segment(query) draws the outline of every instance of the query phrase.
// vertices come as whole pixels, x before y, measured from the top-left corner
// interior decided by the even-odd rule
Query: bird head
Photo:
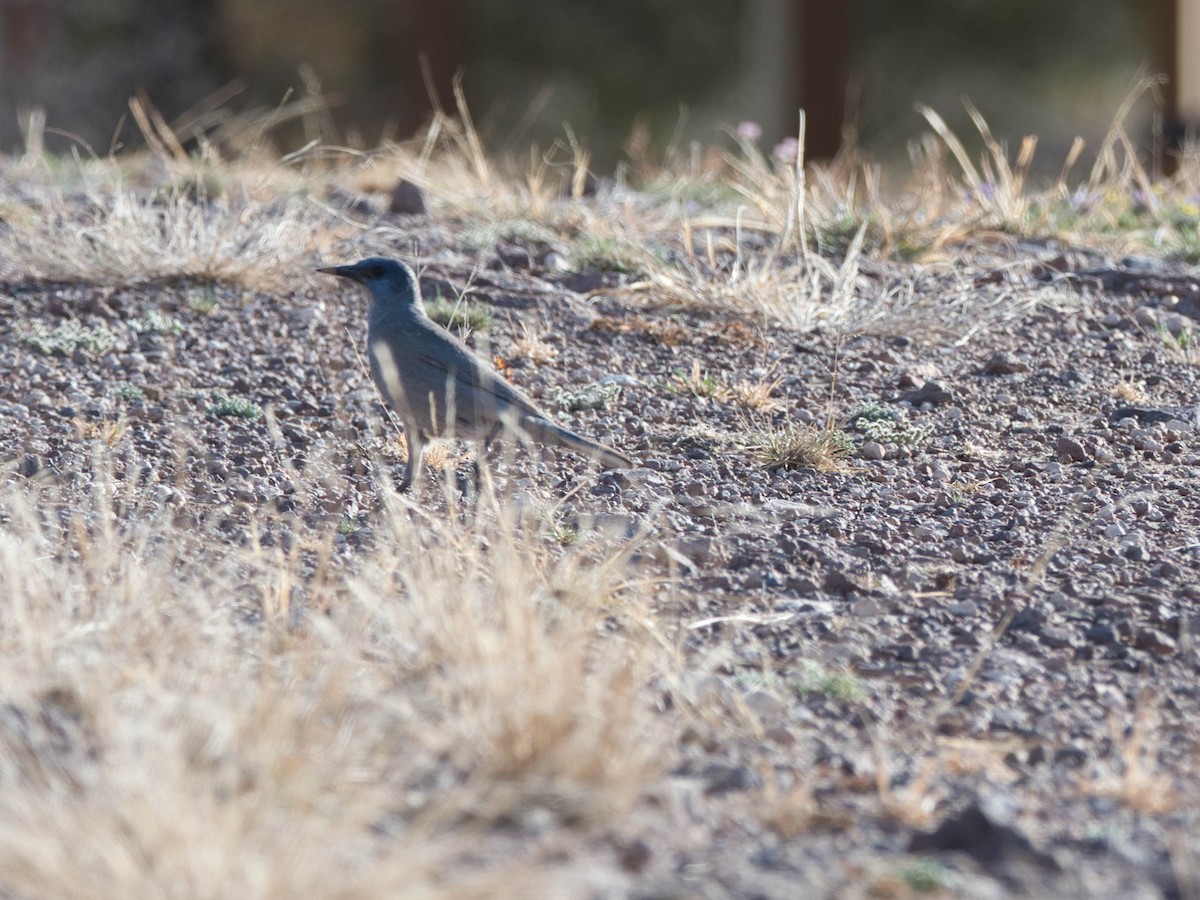
[[[378,301],[410,303],[415,302],[419,296],[416,278],[411,268],[399,261],[380,257],[371,257],[350,265],[317,268],[318,272],[346,278],[364,285]]]

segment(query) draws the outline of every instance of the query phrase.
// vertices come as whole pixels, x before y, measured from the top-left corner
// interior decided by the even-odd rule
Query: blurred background
[[[631,149],[720,143],[740,124],[768,150],[796,131],[799,107],[808,113],[808,154],[826,159],[848,140],[882,162],[904,157],[909,140],[928,129],[913,104],[928,103],[963,137],[974,135],[961,100],[969,97],[999,136],[1015,147],[1023,134],[1038,134],[1042,170],[1057,172],[1076,134],[1095,148],[1140,69],[1171,74],[1171,83],[1142,98],[1127,125],[1147,155],[1180,138],[1192,102],[1185,83],[1194,53],[1183,52],[1199,0],[905,0],[564,0],[538,5],[516,0],[153,0],[0,0],[0,151],[21,149],[21,116],[37,106],[46,110],[48,147],[59,152],[78,145],[101,155],[141,140],[128,115],[128,98],[139,91],[183,132],[207,129],[237,110],[278,107],[287,99],[307,99],[341,141],[366,146],[411,136],[428,120],[434,101],[453,110],[452,83],[459,73],[468,104],[490,150],[524,158],[573,132],[591,152],[595,170],[610,171]],[[299,122],[282,122],[269,133],[282,151],[312,137]]]

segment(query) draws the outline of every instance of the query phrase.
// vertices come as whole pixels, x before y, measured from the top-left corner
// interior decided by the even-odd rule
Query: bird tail
[[[610,447],[597,443],[546,419],[538,417],[523,417],[519,423],[520,429],[536,442],[568,448],[595,460],[607,468],[632,468],[631,460]]]

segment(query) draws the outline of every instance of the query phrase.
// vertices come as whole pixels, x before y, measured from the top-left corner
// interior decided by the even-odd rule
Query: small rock
[[[393,214],[422,215],[426,214],[426,207],[424,191],[416,184],[406,179],[401,179],[392,192],[389,205],[389,212]]]
[[[374,214],[374,209],[371,203],[367,198],[355,195],[345,191],[336,189],[331,192],[330,199],[331,204],[347,215],[370,219]]]
[[[777,719],[785,712],[785,706],[783,701],[773,694],[762,690],[752,690],[743,697],[746,707],[762,719]]]
[[[953,400],[952,394],[938,382],[930,380],[925,382],[923,386],[914,390],[902,392],[900,396],[901,400],[908,402],[914,406],[919,406],[926,403],[936,406],[948,404]]]
[[[1178,338],[1187,329],[1187,323],[1184,317],[1178,313],[1174,312],[1162,315],[1159,325],[1174,338]]]
[[[1116,630],[1111,622],[1099,622],[1088,627],[1084,634],[1085,639],[1092,643],[1100,645],[1106,645],[1114,643],[1117,638]]]
[[[1026,606],[1016,614],[1009,625],[1009,632],[1024,632],[1039,633],[1046,618],[1042,612],[1032,606]]]
[[[1152,257],[1135,254],[1129,254],[1120,261],[1120,266],[1134,271],[1151,272],[1161,268],[1160,261]]]
[[[999,351],[992,355],[984,365],[983,370],[985,374],[994,375],[1005,375],[1029,372],[1029,364],[1015,359],[1005,352]]]
[[[1120,545],[1119,550],[1120,555],[1131,561],[1138,562],[1145,562],[1150,560],[1150,552],[1135,540],[1128,539]]]
[[[1109,421],[1114,422],[1120,422],[1125,419],[1134,418],[1140,425],[1148,426],[1159,422],[1173,424],[1176,420],[1194,427],[1198,420],[1196,408],[1173,407],[1157,408],[1129,407],[1120,407],[1113,410],[1109,415]]]
[[[675,550],[690,561],[697,564],[704,564],[711,563],[715,557],[715,544],[712,538],[700,536],[683,537],[674,543]]]
[[[646,386],[646,382],[628,373],[612,373],[606,375],[599,379],[597,383],[601,385],[615,384],[621,387],[626,387],[633,388]]]
[[[998,868],[1017,859],[1029,860],[1045,868],[1057,871],[1059,866],[1051,855],[1035,848],[1029,839],[1012,822],[1012,816],[988,797],[973,802],[964,809],[946,818],[933,832],[917,834],[910,840],[909,851],[913,853],[926,853],[944,851],[964,852],[986,867]]]
[[[735,792],[747,791],[758,786],[758,778],[750,768],[744,766],[715,763],[705,767],[700,774],[706,782],[704,793],[709,796]]]
[[[881,443],[874,441],[867,441],[862,445],[861,452],[862,457],[868,460],[877,461],[883,460],[886,455],[886,449]]]
[[[1158,325],[1157,311],[1150,307],[1142,306],[1136,309],[1133,314],[1134,321],[1141,327],[1151,329],[1156,329]]]
[[[873,617],[883,615],[883,608],[878,602],[871,598],[861,598],[852,603],[850,609],[852,614],[858,617]]]
[[[1069,462],[1084,462],[1087,458],[1087,453],[1081,444],[1071,438],[1064,435],[1059,435],[1056,441],[1056,455],[1059,461],[1064,463]]]
[[[1067,745],[1057,749],[1053,756],[1053,760],[1054,764],[1074,769],[1082,767],[1087,761],[1087,750],[1077,745]]]
[[[1074,646],[1075,641],[1073,640],[1071,632],[1064,628],[1052,627],[1047,626],[1041,629],[1037,636],[1040,642],[1051,649],[1065,649]]]
[[[920,657],[920,650],[916,645],[908,643],[894,645],[893,650],[897,659],[900,662],[913,663],[918,661]]]
[[[652,857],[652,851],[648,843],[639,838],[627,843],[620,844],[616,848],[618,862],[625,870],[635,874],[644,870]]]
[[[1177,652],[1177,644],[1171,637],[1157,629],[1149,627],[1142,627],[1135,633],[1134,644],[1137,649],[1151,652],[1161,656],[1174,656]]]

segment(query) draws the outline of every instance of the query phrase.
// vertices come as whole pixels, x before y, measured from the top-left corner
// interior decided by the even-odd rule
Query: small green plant
[[[900,875],[904,882],[914,891],[920,893],[932,893],[944,890],[949,887],[949,871],[933,859],[923,858],[901,868]]]
[[[572,269],[579,271],[614,272],[629,274],[635,274],[644,271],[645,267],[644,259],[645,255],[643,248],[629,241],[611,237],[599,237],[584,235],[577,240],[570,250],[568,256]]]
[[[473,331],[488,331],[492,322],[492,314],[489,308],[481,304],[463,300],[452,302],[438,296],[426,306],[426,312],[432,320],[446,328],[455,328]]]
[[[137,334],[152,333],[170,336],[177,336],[183,333],[183,325],[178,320],[152,308],[143,317],[130,320],[128,324],[132,331]]]
[[[847,701],[856,699],[864,693],[862,682],[851,674],[844,672],[830,672],[815,662],[808,660],[801,660],[798,673],[788,679],[791,689],[799,696],[824,695],[837,700]]]
[[[706,210],[744,202],[744,195],[738,191],[734,185],[724,179],[714,178],[698,178],[685,174],[677,174],[664,171],[650,178],[642,188],[647,199],[658,206],[669,204],[686,208],[690,206]]]
[[[1172,355],[1189,364],[1200,364],[1200,352],[1191,330],[1185,327],[1180,329],[1177,333],[1173,333],[1160,324],[1158,328],[1160,339],[1165,347]]]
[[[850,417],[851,421],[858,419],[867,422],[889,422],[896,421],[897,417],[894,411],[883,404],[873,401],[869,401],[858,406],[852,413]]]
[[[128,402],[144,402],[146,398],[143,390],[127,381],[122,381],[117,384],[116,389],[117,395],[122,399]]]
[[[564,547],[568,547],[577,543],[579,539],[579,532],[577,528],[559,523],[551,523],[546,527],[545,534],[546,538],[550,541]]]
[[[866,214],[866,222],[862,213],[840,206],[828,220],[819,223],[815,222],[811,224],[812,241],[817,252],[825,256],[844,256],[859,231],[865,223],[863,250],[871,251],[879,249],[883,243],[883,232],[876,213]]]
[[[552,243],[556,238],[555,233],[538,224],[522,219],[514,219],[505,221],[489,223],[466,228],[460,234],[460,240],[467,249],[477,253],[491,250],[498,242],[503,241],[520,244]]]
[[[189,309],[201,316],[206,316],[212,313],[219,305],[214,284],[208,283],[201,286],[189,288],[185,295],[185,301]]]
[[[840,465],[842,460],[854,451],[854,441],[843,431],[830,425],[819,428],[805,425],[789,424],[780,428],[762,431],[752,437],[749,443],[749,450],[758,463],[768,469],[797,469],[808,468],[820,471],[833,471]]]
[[[347,517],[343,517],[338,523],[337,528],[337,533],[344,536],[348,536],[354,533],[357,529],[356,523],[351,519]]]
[[[604,384],[592,383],[575,390],[570,390],[563,388],[558,389],[555,397],[555,401],[559,407],[571,411],[602,409],[609,409],[616,403],[622,393],[621,385],[610,382]]]
[[[116,343],[116,336],[106,326],[86,327],[74,321],[68,321],[51,328],[40,322],[33,323],[20,336],[20,342],[45,355],[71,356],[77,349],[95,356],[100,356],[112,349]]]
[[[232,398],[224,396],[215,397],[213,404],[207,408],[208,415],[218,417],[233,417],[255,422],[263,416],[261,408],[249,400],[242,398]]]
[[[869,402],[861,405],[852,413],[849,419],[856,429],[872,440],[883,443],[912,446],[917,446],[925,442],[933,432],[932,425],[906,425],[898,412],[877,402]]]
[[[715,376],[702,370],[698,361],[694,361],[690,372],[686,373],[682,370],[676,370],[667,386],[672,393],[680,393],[685,392],[699,398],[723,401],[731,395],[730,389],[719,381]]]

